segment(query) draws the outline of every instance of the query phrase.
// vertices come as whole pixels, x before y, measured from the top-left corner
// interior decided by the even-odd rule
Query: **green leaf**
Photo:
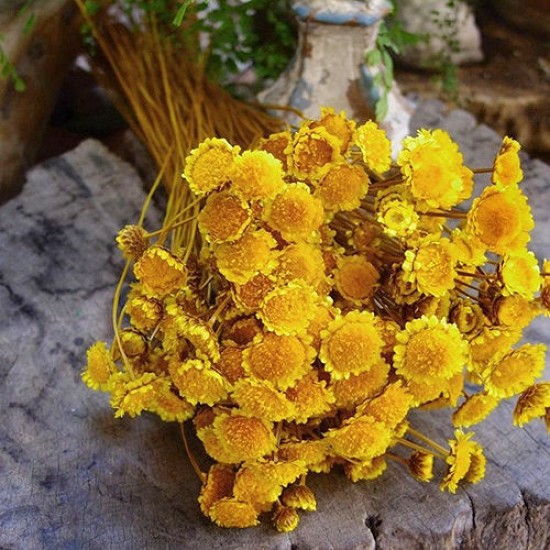
[[[180,26],[182,23],[185,17],[185,15],[189,6],[192,2],[194,0],[184,0],[182,4],[178,9],[174,18],[172,22],[174,26]]]
[[[382,58],[381,53],[379,49],[374,49],[370,51],[369,51],[366,56],[366,61],[367,65],[372,66],[374,66],[378,65],[382,62]]]

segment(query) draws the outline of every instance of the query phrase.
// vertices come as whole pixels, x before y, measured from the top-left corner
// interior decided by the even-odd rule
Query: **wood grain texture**
[[[505,403],[475,431],[488,456],[487,477],[482,483],[459,490],[455,496],[440,492],[436,484],[419,484],[394,465],[375,482],[351,484],[341,473],[310,477],[318,501],[318,512],[302,515],[298,530],[288,535],[275,533],[268,524],[244,531],[218,529],[201,515],[196,500],[200,484],[186,460],[177,428],[148,415],[138,419],[114,420],[106,395],[91,392],[79,381],[87,347],[97,339],[110,340],[110,300],[122,263],[113,239],[120,226],[135,220],[144,195],[135,171],[94,141],[87,141],[71,152],[30,171],[23,194],[0,208],[0,472],[0,548],[20,549],[132,549],[136,548],[235,549],[346,549],[483,548],[544,549],[550,547],[550,440],[540,422],[519,430],[511,425],[512,403]],[[490,164],[501,139],[462,111],[445,113],[439,103],[422,104],[414,120],[417,125],[446,127],[461,144],[468,163],[479,166]],[[526,158],[524,189],[529,196],[538,223],[532,244],[538,255],[550,256],[550,167]],[[452,435],[447,412],[413,414],[414,425],[442,443]],[[530,340],[550,342],[550,322],[535,322],[527,333]]]

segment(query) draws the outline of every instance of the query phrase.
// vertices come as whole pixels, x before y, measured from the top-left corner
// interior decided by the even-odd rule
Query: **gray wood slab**
[[[244,531],[218,529],[202,516],[195,501],[200,486],[185,456],[176,426],[148,417],[114,420],[106,395],[89,391],[79,380],[87,347],[97,339],[110,340],[110,300],[122,264],[113,239],[120,226],[135,220],[144,196],[136,171],[90,139],[75,150],[31,170],[23,194],[0,208],[0,535],[0,548],[95,549],[173,548],[196,549],[336,549],[487,548],[542,549],[550,547],[550,439],[540,421],[520,430],[511,426],[512,403],[502,403],[501,408],[475,430],[489,458],[487,477],[482,483],[459,490],[455,496],[440,492],[436,484],[419,484],[394,465],[375,482],[352,484],[339,472],[309,478],[318,500],[318,512],[302,515],[298,529],[289,535],[276,533],[268,523]],[[490,164],[501,139],[462,110],[446,114],[441,103],[422,103],[412,122],[417,125],[446,127],[462,146],[468,164],[479,166]],[[550,257],[550,167],[538,161],[525,159],[525,187],[538,222],[532,244],[538,255]],[[442,443],[452,435],[447,412],[414,414],[415,426]],[[528,332],[528,339],[550,343],[550,320],[535,322]]]

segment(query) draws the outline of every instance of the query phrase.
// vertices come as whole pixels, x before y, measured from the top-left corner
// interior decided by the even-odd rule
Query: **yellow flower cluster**
[[[464,165],[460,150],[444,130],[420,130],[417,136],[406,138],[396,164],[391,163],[389,139],[372,120],[360,126],[328,107],[316,121],[305,121],[298,129],[271,135],[246,152],[222,139],[210,137],[189,153],[183,177],[200,201],[200,213],[188,219],[190,242],[167,248],[167,236],[181,227],[186,205],[161,232],[148,233],[138,226],[125,226],[117,240],[135,275],[122,314],[111,349],[99,341],[90,348],[83,380],[92,388],[110,392],[116,416],[154,412],[167,422],[193,419],[194,428],[213,464],[201,478],[200,508],[215,524],[226,527],[255,526],[261,513],[271,512],[277,530],[292,531],[299,522],[298,510],[315,511],[316,499],[306,484],[306,474],[341,468],[353,482],[381,476],[390,461],[404,464],[411,475],[422,482],[433,479],[434,458],[447,466],[439,486],[454,493],[461,482],[475,483],[484,476],[485,460],[481,446],[461,429],[481,422],[503,399],[519,395],[513,421],[520,426],[540,416],[550,429],[550,383],[537,381],[544,369],[545,346],[518,343],[525,328],[536,315],[550,312],[550,264],[545,262],[542,272],[534,255],[526,249],[533,223],[528,201],[518,185],[522,177],[516,141],[506,137],[492,167],[473,171]],[[453,408],[454,437],[443,447],[411,427],[407,419],[410,409]],[[492,173],[492,182],[466,209],[463,203],[472,197],[475,172]]]

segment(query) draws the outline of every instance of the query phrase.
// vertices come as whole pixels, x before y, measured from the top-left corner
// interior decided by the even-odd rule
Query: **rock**
[[[123,262],[113,240],[119,228],[136,220],[144,195],[137,173],[95,141],[86,141],[73,151],[32,169],[22,194],[0,208],[0,381],[0,527],[0,548],[183,548],[191,550],[259,548],[283,550],[327,549],[496,548],[528,547],[541,550],[550,546],[550,484],[550,441],[541,422],[518,430],[511,426],[512,403],[505,403],[475,431],[489,458],[487,480],[451,495],[439,491],[436,484],[418,484],[397,465],[390,465],[384,476],[372,482],[352,484],[340,473],[312,476],[310,484],[318,499],[318,512],[302,514],[297,531],[279,535],[268,524],[245,530],[223,530],[202,517],[196,501],[200,484],[186,458],[177,426],[147,415],[136,419],[115,420],[106,395],[89,391],[80,380],[86,348],[97,339],[110,340],[110,304]],[[501,138],[462,111],[446,112],[441,103],[423,103],[413,119],[416,126],[440,126],[449,130],[461,145],[467,161],[478,167],[491,162]],[[529,194],[538,224],[534,234],[534,247],[539,254],[550,256],[550,166],[524,157],[525,191]],[[452,435],[446,412],[415,412],[414,425],[441,443]],[[531,340],[550,342],[547,319],[533,324],[528,336]],[[160,212],[153,210],[146,228],[158,227]]]
[[[0,45],[26,85],[24,93],[16,91],[10,79],[0,79],[1,122],[0,127],[0,157],[2,161],[2,171],[0,175],[0,202],[19,192],[26,170],[31,166],[41,141],[43,132],[55,102],[56,94],[65,73],[73,60],[80,42],[79,23],[76,7],[71,0],[43,0],[31,3],[26,13],[35,15],[30,33],[24,30],[28,16],[17,15],[25,1],[1,0],[0,5],[0,34],[3,38]]]
[[[406,31],[427,38],[407,47],[399,55],[400,60],[410,66],[421,69],[428,70],[439,67],[443,61],[449,61],[456,65],[482,61],[483,55],[481,48],[481,36],[476,24],[472,8],[466,2],[458,0],[453,2],[449,2],[445,0],[401,0],[398,4],[396,17]]]

